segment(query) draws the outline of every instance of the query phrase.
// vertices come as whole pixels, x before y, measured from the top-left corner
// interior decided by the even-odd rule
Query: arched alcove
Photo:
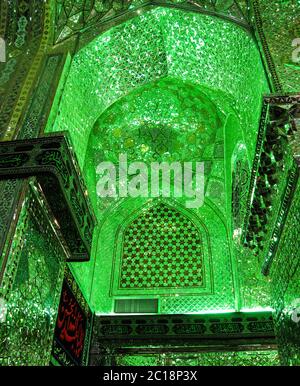
[[[230,247],[230,240],[227,233],[226,220],[213,204],[207,199],[200,212],[186,208],[176,200],[163,198],[145,200],[144,198],[128,198],[117,205],[103,221],[99,230],[97,241],[98,253],[95,265],[91,302],[95,310],[99,313],[109,313],[114,311],[114,300],[120,298],[149,299],[159,299],[159,312],[168,314],[196,312],[214,310],[233,310],[235,306],[235,297]],[[171,285],[158,287],[154,285],[143,288],[122,287],[122,281],[123,249],[126,232],[133,222],[149,216],[149,212],[161,205],[173,214],[178,214],[184,221],[178,229],[182,234],[185,221],[197,231],[201,239],[201,254],[197,254],[197,261],[202,263],[202,285],[194,286],[192,282],[185,287],[175,282]],[[160,232],[154,232],[155,227],[153,223],[152,241],[158,245],[163,245],[159,237],[166,233],[162,227]],[[162,277],[169,273],[170,269],[161,264],[158,274]],[[143,264],[142,257],[135,257],[131,264]],[[143,241],[136,238],[136,245],[141,250]],[[185,259],[179,252],[180,259]],[[147,274],[146,266],[143,273]],[[161,216],[162,221],[165,216]]]
[[[97,199],[96,187],[99,176],[96,171],[99,163],[105,161],[111,161],[118,166],[120,154],[126,155],[128,163],[142,161],[150,165],[151,162],[186,162],[207,161],[205,170],[207,181],[210,177],[214,164],[222,162],[223,134],[223,128],[225,120],[225,114],[210,98],[212,91],[177,78],[166,77],[159,80],[151,82],[134,90],[111,105],[96,121],[89,137],[84,167],[84,172],[92,200],[100,221],[105,212],[115,200],[108,198]]]
[[[112,313],[114,297],[120,295],[114,288],[115,267],[121,260],[116,261],[115,254],[118,227],[125,223],[135,210],[140,210],[151,198],[108,198],[97,197],[97,166],[99,162],[110,161],[117,164],[119,154],[125,152],[131,161],[204,161],[205,182],[203,206],[189,211],[204,225],[211,243],[211,265],[206,267],[207,272],[211,272],[211,291],[204,295],[199,289],[193,293],[171,293],[159,294],[161,311],[167,313],[238,309],[241,304],[236,256],[232,254],[231,203],[232,195],[231,156],[238,141],[245,144],[250,165],[254,151],[263,94],[268,92],[268,84],[256,44],[249,33],[235,24],[211,16],[174,9],[157,8],[109,30],[95,39],[76,54],[72,62],[54,124],[48,131],[69,130],[100,223],[94,235],[93,254],[91,262],[78,267],[74,264],[82,283],[82,287],[91,293],[90,298],[94,310],[99,313]],[[184,206],[184,197],[174,200],[173,206]]]
[[[163,202],[159,201],[141,208],[139,212],[128,217],[125,223],[121,225],[116,236],[116,258],[120,260],[118,265],[115,269],[116,277],[116,290],[121,293],[125,291],[126,296],[130,291],[154,291],[165,294],[165,290],[179,292],[196,289],[205,289],[210,292],[210,280],[206,278],[206,272],[210,278],[210,247],[204,227],[198,228],[191,217],[178,208],[168,205]]]
[[[152,11],[139,16],[111,29],[98,37],[76,54],[72,63],[59,108],[59,114],[49,131],[69,130],[71,134],[81,167],[84,162],[90,131],[98,117],[113,103],[136,88],[158,79],[168,76],[175,77],[212,89],[215,98],[224,107],[229,105],[238,115],[250,154],[253,155],[255,138],[260,111],[262,94],[268,92],[268,85],[259,53],[256,44],[248,32],[234,24],[211,16],[178,10],[161,8],[157,8]]]

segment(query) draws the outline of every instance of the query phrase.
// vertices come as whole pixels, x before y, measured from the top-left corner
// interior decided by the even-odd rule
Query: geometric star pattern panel
[[[120,287],[122,289],[128,288],[133,289],[150,288],[173,288],[204,287],[204,275],[203,252],[201,236],[198,229],[191,220],[175,208],[169,207],[161,203],[146,210],[137,218],[129,224],[124,234],[121,268]]]

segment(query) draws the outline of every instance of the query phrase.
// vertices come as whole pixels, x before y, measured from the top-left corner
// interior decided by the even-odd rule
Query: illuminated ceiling
[[[254,142],[263,94],[268,92],[268,87],[257,48],[251,36],[236,25],[213,17],[171,9],[159,8],[111,29],[100,36],[78,53],[75,57],[68,77],[60,107],[59,115],[51,131],[66,130],[70,131],[81,165],[83,164],[90,131],[98,117],[112,104],[138,87],[167,76],[180,79],[211,90],[209,96],[222,112],[232,111],[239,117],[249,152],[253,154]]]
[[[257,282],[247,301],[241,301],[237,280],[237,270],[231,250],[230,231],[228,218],[231,202],[230,191],[226,194],[225,177],[230,175],[231,157],[237,144],[245,143],[249,161],[253,155],[261,107],[262,94],[270,92],[257,47],[252,36],[237,24],[207,15],[168,8],[157,8],[114,27],[99,36],[76,54],[70,68],[55,123],[51,131],[66,130],[70,132],[79,161],[82,167],[99,221],[99,229],[94,241],[94,257],[90,263],[76,268],[83,290],[90,288],[90,280],[93,276],[90,302],[96,311],[106,313],[111,311],[114,298],[118,296],[143,296],[139,289],[122,288],[117,285],[122,251],[112,247],[122,245],[121,239],[126,236],[126,228],[120,229],[121,225],[133,219],[156,203],[144,198],[108,199],[97,199],[95,189],[97,181],[95,171],[98,163],[103,160],[116,161],[120,151],[126,151],[133,160],[151,160],[155,157],[164,160],[204,159],[206,163],[205,204],[198,210],[187,211],[185,216],[194,216],[193,221],[201,234],[205,269],[205,286],[195,291],[191,288],[165,290],[160,292],[146,281],[142,286],[148,288],[146,296],[159,296],[161,313],[190,312],[217,309],[234,309],[238,306],[251,307],[268,305],[268,293],[263,294],[259,303],[254,299],[258,291],[262,293],[261,282]],[[185,213],[182,200],[170,200],[168,204],[181,213]],[[253,279],[253,270],[248,272]],[[133,269],[128,277],[135,274]]]

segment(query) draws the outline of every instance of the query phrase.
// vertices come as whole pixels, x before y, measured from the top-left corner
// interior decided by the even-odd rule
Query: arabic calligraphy
[[[85,338],[86,326],[86,317],[73,294],[66,283],[64,283],[62,293],[60,305],[58,313],[55,336],[67,352],[69,352],[74,359],[78,362],[80,362],[83,351]]]

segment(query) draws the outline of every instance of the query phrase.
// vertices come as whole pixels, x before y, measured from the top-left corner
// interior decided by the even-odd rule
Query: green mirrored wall
[[[231,185],[234,150],[239,142],[243,144],[246,160],[250,168],[254,151],[263,94],[268,93],[269,88],[256,44],[249,32],[230,22],[200,14],[164,8],[157,8],[111,29],[94,40],[76,54],[70,68],[55,122],[49,131],[69,130],[80,163],[83,168],[89,191],[100,224],[95,232],[92,262],[74,268],[81,286],[90,296],[92,306],[97,313],[109,313],[113,311],[115,298],[130,297],[159,298],[160,312],[167,313],[239,309],[243,307],[261,308],[269,305],[269,293],[261,277],[253,288],[241,288],[247,281],[239,282],[239,270],[245,272],[245,257],[238,261],[236,247],[232,242],[231,207]],[[118,162],[119,153],[126,153],[130,161],[203,161],[205,168],[205,201],[202,208],[187,211],[205,235],[203,245],[207,288],[199,289],[174,287],[157,290],[155,285],[145,283],[133,290],[118,284],[122,273],[123,238],[128,230],[120,225],[145,215],[148,208],[157,206],[157,200],[141,198],[100,198],[96,192],[97,178],[96,167],[102,161]],[[143,256],[134,254],[128,257],[132,268],[127,280],[133,279]],[[174,211],[182,212],[184,199],[168,200]],[[152,258],[160,267],[158,274],[163,275],[165,271],[163,260]],[[257,295],[263,288],[265,295],[261,305]],[[250,274],[259,277],[259,266],[255,266]],[[179,263],[173,270],[183,275]],[[151,242],[158,243],[154,234]],[[153,222],[148,227],[156,227]]]

